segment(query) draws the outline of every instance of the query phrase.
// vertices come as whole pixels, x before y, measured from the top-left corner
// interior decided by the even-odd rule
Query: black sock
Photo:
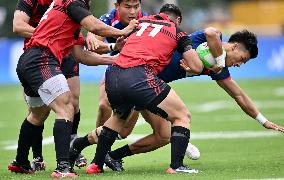
[[[107,127],[103,126],[103,128],[99,137],[98,138],[98,142],[96,150],[96,153],[94,158],[92,162],[93,163],[94,163],[102,170],[103,168],[104,160],[107,153],[110,149],[113,144],[114,143],[118,133],[115,131]]]
[[[79,109],[78,113],[74,114],[73,123],[72,127],[72,131],[71,135],[76,134],[77,134],[77,132],[80,120],[80,111]]]
[[[32,144],[33,158],[41,158],[39,159],[43,160],[42,151],[42,144],[43,136],[42,132],[43,134],[44,125],[40,126],[34,126],[35,133],[34,142]]]
[[[129,148],[128,144],[126,145],[121,147],[113,151],[109,152],[110,157],[116,160],[121,159],[125,157],[133,155],[133,154]]]
[[[88,135],[87,135],[83,137],[81,137],[76,139],[73,144],[73,148],[76,149],[77,152],[81,152],[85,147],[86,149],[86,147],[91,145],[89,141],[88,140]]]
[[[190,130],[186,128],[179,126],[175,126],[170,130],[172,131],[171,140],[171,163],[170,167],[174,169],[175,169],[183,165],[183,161],[186,149],[188,145],[190,137]]]
[[[56,119],[54,125],[53,131],[55,146],[56,156],[57,162],[59,165],[61,161],[69,161],[69,154],[70,142],[71,136],[70,138],[72,126],[72,122],[64,119]]]
[[[29,154],[29,150],[34,140],[35,135],[34,134],[34,125],[25,119],[22,124],[21,127],[18,142],[18,146],[17,151],[16,160],[19,164],[23,164],[24,165],[29,164],[28,156]]]

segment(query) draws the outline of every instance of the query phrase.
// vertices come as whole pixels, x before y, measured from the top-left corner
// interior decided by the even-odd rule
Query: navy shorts
[[[156,106],[162,102],[167,96],[171,89],[169,85],[159,78],[155,74],[152,69],[146,66],[139,66],[125,69],[118,66],[114,66],[107,68],[105,79],[105,86],[108,98],[109,101],[114,112],[122,114],[129,112],[133,108],[138,111],[151,108]]]
[[[16,70],[19,79],[21,83],[24,88],[24,91],[27,96],[34,97],[39,97],[38,90],[41,85],[48,79],[57,75],[62,74],[62,73],[58,59],[47,49],[38,47],[34,47],[26,50],[25,51],[21,56],[18,62]]]
[[[71,78],[77,76],[79,76],[79,63],[77,62],[72,54],[69,54],[69,55],[63,58],[62,61],[61,66],[61,70],[66,79]]]

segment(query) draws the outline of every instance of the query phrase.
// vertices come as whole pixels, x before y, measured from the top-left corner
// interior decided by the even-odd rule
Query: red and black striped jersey
[[[83,1],[65,0],[54,0],[48,9],[41,19],[37,28],[36,29],[27,45],[28,48],[37,46],[40,47],[47,47],[61,63],[63,57],[70,53],[71,48],[76,44],[84,45],[84,39],[80,31],[81,26],[80,21],[87,16],[91,14],[86,5]]]
[[[177,28],[175,24],[169,20],[166,14],[161,13],[157,15],[143,17],[139,19],[139,24],[136,32],[129,36],[127,41],[125,45],[117,59],[115,60],[114,65],[117,65],[123,68],[136,67],[134,66],[145,65],[150,66],[157,74],[162,71],[169,62],[171,58],[174,51],[178,49],[178,45],[185,35],[187,37],[186,33]]]

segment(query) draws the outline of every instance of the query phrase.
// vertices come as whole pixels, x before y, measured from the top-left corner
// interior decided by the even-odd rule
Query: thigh
[[[77,99],[79,99],[80,93],[80,81],[79,76],[75,76],[68,78],[67,81],[69,88],[73,96]]]
[[[187,108],[181,99],[175,92],[172,88],[169,93],[165,99],[158,105],[158,109],[159,108],[166,112],[168,115],[167,119],[175,125],[180,125],[186,127],[188,127],[190,120],[190,115],[188,110],[187,109]]]
[[[171,135],[171,123],[165,119],[159,116],[154,114],[147,110],[145,110],[141,112],[141,113],[146,122],[147,122],[151,125],[154,134],[159,136],[161,137],[165,137],[169,138]]]

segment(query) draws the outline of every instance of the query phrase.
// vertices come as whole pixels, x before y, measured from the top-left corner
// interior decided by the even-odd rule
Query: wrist
[[[262,124],[262,125],[268,121],[261,113],[257,113],[259,114],[254,118],[261,124]]]
[[[226,51],[223,49],[221,50],[223,51],[221,55],[216,58],[215,57],[217,67],[224,68],[225,66]]]

